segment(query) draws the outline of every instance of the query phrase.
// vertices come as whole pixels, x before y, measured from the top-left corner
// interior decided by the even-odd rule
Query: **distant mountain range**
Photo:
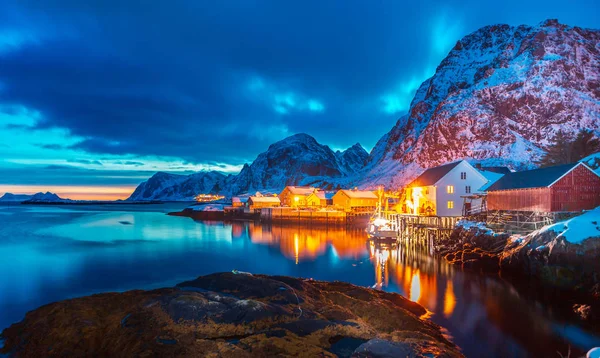
[[[64,199],[53,193],[49,192],[44,193],[40,192],[32,195],[6,193],[0,198],[0,202],[4,202],[21,203],[25,202],[30,203],[66,203],[72,201],[69,199]]]
[[[368,154],[362,146],[358,143],[344,151],[335,152],[325,145],[320,144],[312,137],[306,134],[296,134],[273,144],[264,152],[260,154],[250,165],[246,164],[239,174],[226,176],[217,172],[203,172],[185,176],[159,172],[138,186],[134,192],[127,200],[133,201],[156,200],[193,200],[198,193],[218,193],[229,195],[259,191],[279,191],[287,185],[309,185],[332,188],[336,182],[354,176],[364,167]]]
[[[412,101],[407,115],[401,117],[391,131],[383,136],[369,154],[358,144],[342,152],[334,152],[307,134],[298,134],[273,144],[252,163],[245,165],[239,174],[227,176],[214,172],[182,176],[159,173],[140,185],[128,200],[171,200],[192,199],[196,193],[220,193],[230,195],[261,190],[279,191],[286,185],[313,185],[328,188],[355,186],[372,188],[379,184],[396,187],[407,183],[427,168],[458,159],[467,159],[489,165],[504,165],[516,169],[530,168],[545,152],[553,135],[560,129],[572,137],[584,127],[600,134],[600,31],[568,26],[553,20],[548,20],[537,26],[522,26],[497,25],[484,27],[461,39],[436,69],[435,74],[421,85]]]

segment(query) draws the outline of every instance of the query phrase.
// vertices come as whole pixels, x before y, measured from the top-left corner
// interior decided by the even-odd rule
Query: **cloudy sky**
[[[0,5],[0,192],[32,192],[49,189],[74,198],[126,198],[133,187],[156,171],[185,172],[204,170],[235,172],[273,142],[302,131],[337,150],[359,142],[368,150],[405,113],[419,84],[434,73],[436,66],[461,37],[486,25],[500,23],[534,25],[548,18],[558,18],[562,23],[600,29],[600,1],[410,1],[304,1],[91,0],[1,0]]]

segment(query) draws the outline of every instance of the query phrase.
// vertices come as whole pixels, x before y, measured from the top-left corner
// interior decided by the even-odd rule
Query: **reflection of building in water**
[[[347,230],[344,228],[314,228],[287,226],[269,226],[257,224],[250,222],[232,223],[232,235],[235,235],[246,232],[252,243],[259,244],[264,244],[273,247],[278,247],[281,252],[286,258],[295,260],[296,263],[306,260],[312,260],[324,254],[330,244],[335,255],[341,258],[358,258],[365,255],[367,251],[365,245],[366,239],[366,235],[363,231],[353,230]]]
[[[370,246],[371,260],[375,267],[375,287],[383,289],[390,284],[396,284],[401,294],[409,299],[422,305],[434,313],[439,305],[446,317],[450,317],[453,313],[456,301],[451,279],[451,268],[445,263],[436,261],[433,257],[429,256],[426,248],[409,243],[389,244],[371,241]]]

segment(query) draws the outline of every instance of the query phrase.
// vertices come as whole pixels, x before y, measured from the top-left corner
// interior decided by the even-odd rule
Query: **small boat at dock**
[[[399,233],[398,229],[395,224],[395,223],[385,218],[382,212],[382,198],[384,197],[382,188],[380,188],[378,192],[379,201],[378,201],[375,213],[369,222],[366,231],[370,238],[377,239],[393,239],[395,240],[399,238]]]

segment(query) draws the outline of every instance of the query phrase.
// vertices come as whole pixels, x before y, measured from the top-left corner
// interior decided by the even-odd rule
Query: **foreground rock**
[[[24,320],[6,329],[2,334],[5,344],[0,354],[25,357],[56,356],[202,356],[229,357],[274,356],[334,356],[383,357],[400,355],[408,357],[462,357],[457,347],[444,338],[440,327],[420,317],[426,313],[424,308],[396,294],[377,291],[339,282],[332,283],[283,277],[226,273],[206,275],[170,288],[147,291],[136,290],[123,293],[107,293],[53,303],[28,313]]]

